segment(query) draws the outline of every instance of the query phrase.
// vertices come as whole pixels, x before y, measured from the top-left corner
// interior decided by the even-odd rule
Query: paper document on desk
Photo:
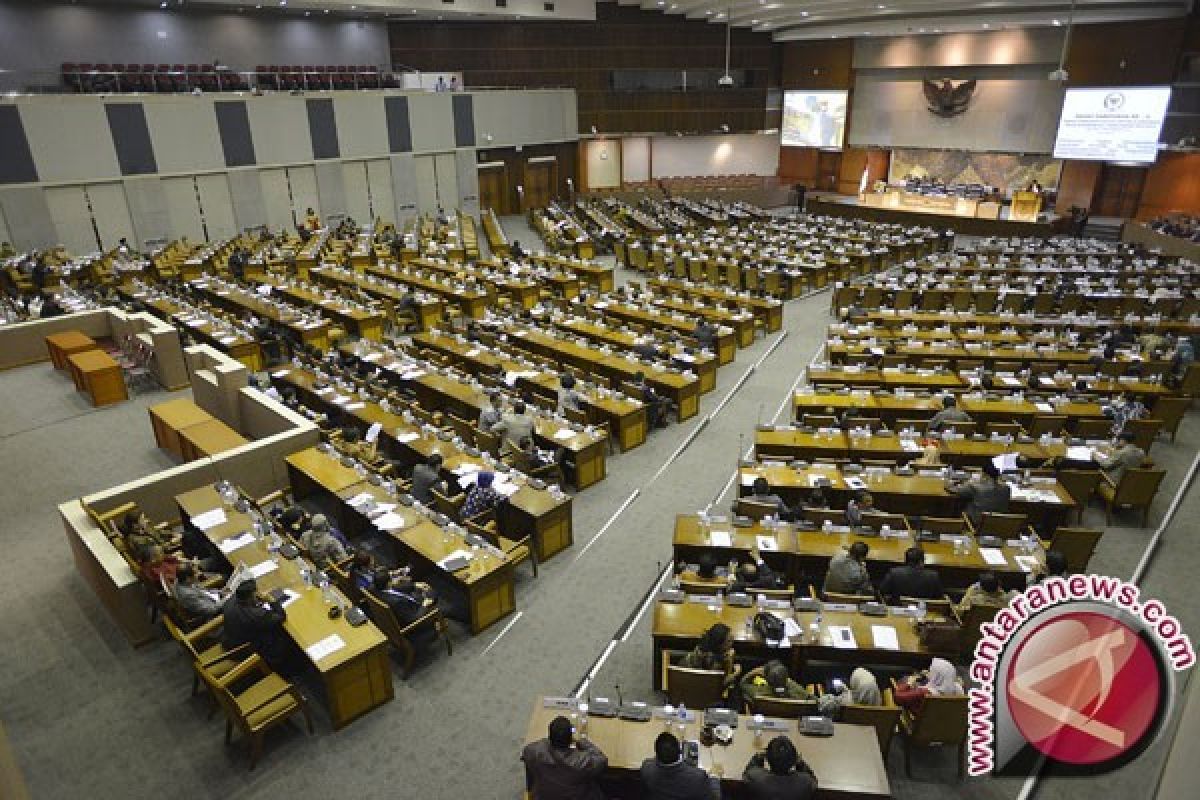
[[[312,661],[316,662],[346,647],[345,641],[337,634],[333,634],[306,648],[306,652]]]
[[[778,544],[774,536],[761,535],[757,535],[756,540],[757,546],[760,551],[769,551],[773,552],[778,550]]]
[[[284,596],[281,601],[281,605],[286,608],[302,596],[299,593],[291,589],[285,588],[281,590]]]
[[[281,378],[287,376],[292,371],[288,368],[283,368],[272,373],[272,376],[276,378]]]
[[[846,477],[844,480],[847,486],[848,487],[855,490],[862,490],[866,488],[866,483],[861,478],[855,477]]]
[[[447,568],[447,564],[460,559],[469,563],[474,555],[468,550],[462,549],[458,549],[436,562],[445,571]]]
[[[380,360],[384,353],[376,351],[361,357],[364,361],[370,362],[374,362]]]
[[[754,482],[758,477],[760,476],[754,473],[742,473],[740,480],[741,485],[747,487],[752,487]]]
[[[1018,469],[1018,453],[1005,453],[992,458],[992,463],[1000,472],[1010,471],[1014,471]]]
[[[1010,387],[1016,387],[1021,385],[1021,382],[1015,378],[1006,376],[1004,376],[999,379],[1003,385]]]
[[[573,438],[577,435],[574,431],[568,428],[561,428],[553,434],[553,438],[559,440],[567,440]]]
[[[350,396],[342,396],[340,395],[333,398],[332,402],[339,405],[346,405],[350,403],[354,398]]]
[[[360,410],[365,408],[365,403],[360,401],[347,404],[344,408],[348,411]]]
[[[453,470],[454,474],[461,476],[478,472],[482,469],[479,464],[471,463],[465,463],[461,464]]]
[[[871,625],[873,643],[875,648],[880,649],[899,650],[899,644],[897,632],[892,626],[884,625]]]
[[[715,530],[709,532],[710,546],[715,547],[728,548],[732,546],[732,535],[730,531],[720,530]]]
[[[223,508],[217,508],[195,516],[191,520],[191,524],[201,531],[205,531],[222,524],[227,521],[226,513]]]
[[[828,630],[830,635],[830,639],[834,647],[838,649],[857,649],[857,645],[852,628],[849,626],[829,626]]]
[[[233,336],[223,336],[225,337],[220,337],[219,341],[223,344],[227,345],[231,345],[237,341],[237,337]]]
[[[1054,410],[1053,406],[1049,403],[1043,402],[1036,402],[1035,406],[1039,412],[1044,413],[1052,414]]]
[[[368,443],[372,443],[376,442],[381,432],[383,427],[381,423],[376,422],[369,427],[364,437],[364,441]],[[353,408],[356,406],[359,408],[365,407],[363,403],[359,403],[354,406],[350,406],[347,408]]]
[[[402,380],[410,381],[415,380],[426,375],[426,371],[421,369],[417,369],[404,372],[400,376]]]
[[[398,432],[395,437],[398,442],[403,443],[411,442],[420,438],[420,433],[411,431],[406,432]]]
[[[324,395],[334,391],[334,388],[331,386],[327,386],[322,388],[313,390],[315,394],[320,395]]]
[[[382,531],[390,531],[403,529],[406,525],[406,521],[404,517],[389,511],[374,519],[373,524],[376,528]]]
[[[256,579],[277,570],[278,566],[273,560],[267,560],[248,567],[249,574]]]
[[[1038,568],[1041,562],[1034,556],[1026,555],[1015,555],[1014,559],[1025,573],[1031,572]]]
[[[352,508],[359,509],[359,507],[368,505],[372,501],[374,500],[374,496],[368,492],[362,492],[347,500],[347,502]]]
[[[501,481],[498,476],[493,485],[492,489],[505,498],[510,497],[518,491],[520,487],[515,484],[508,481]]]
[[[233,552],[255,542],[256,538],[252,532],[246,532],[237,536],[224,539],[219,543],[219,547],[223,554],[228,554]]]
[[[1069,446],[1066,451],[1066,456],[1067,460],[1089,462],[1094,460],[1095,452],[1090,446]]]
[[[1009,562],[1001,549],[995,548],[986,548],[982,547],[978,549],[986,564],[994,566],[1008,566]]]

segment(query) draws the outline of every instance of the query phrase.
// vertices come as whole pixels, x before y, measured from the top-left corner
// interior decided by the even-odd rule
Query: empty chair
[[[1143,419],[1130,419],[1125,422],[1122,432],[1132,433],[1135,438],[1133,443],[1148,454],[1163,426],[1162,420],[1142,418]]]
[[[1062,434],[1066,426],[1068,419],[1066,415],[1048,415],[1038,414],[1032,418],[1028,432],[1029,435],[1036,438],[1046,434],[1053,436],[1058,436]]]
[[[890,689],[883,692],[883,704],[878,706],[856,704],[852,703],[841,706],[838,721],[847,724],[870,726],[875,729],[881,752],[886,763],[892,740],[900,718],[902,709],[895,705]]]
[[[757,695],[750,698],[748,703],[751,714],[760,714],[774,718],[795,719],[805,716],[815,715],[817,711],[817,700],[804,700],[782,697],[774,697],[767,695]]]
[[[976,534],[986,536],[994,536],[1002,538],[1009,538],[1018,537],[1029,532],[1028,518],[1023,514],[1005,514],[993,512],[984,512],[981,516],[980,527]]]
[[[270,669],[260,655],[254,654],[219,678],[202,668],[202,675],[227,716],[225,743],[230,743],[235,726],[250,739],[250,769],[254,768],[262,753],[265,732],[286,721],[298,711],[304,715],[309,735],[313,732],[312,720],[304,697],[295,687]]]
[[[1165,470],[1145,468],[1129,468],[1124,471],[1119,482],[1115,484],[1106,474],[1098,487],[1098,492],[1105,505],[1106,513],[1106,524],[1112,524],[1112,512],[1119,508],[1128,507],[1142,510],[1142,527],[1146,527],[1150,507],[1165,475]]]
[[[676,705],[685,704],[696,709],[704,709],[720,703],[723,696],[725,675],[723,671],[695,669],[671,664],[664,658],[663,686],[670,703]]]
[[[947,518],[937,517],[921,517],[919,525],[914,521],[912,528],[920,530],[925,530],[941,535],[948,534],[955,535],[964,533],[969,525],[963,516]]]
[[[990,436],[995,435],[1016,437],[1024,433],[1022,427],[1016,423],[1008,423],[988,422],[984,428],[984,433]]]
[[[1066,558],[1068,572],[1075,573],[1084,573],[1103,533],[1101,530],[1075,528],[1057,527],[1047,549],[1060,551]]]
[[[959,778],[963,775],[967,729],[967,707],[968,699],[965,695],[955,696],[925,696],[918,713],[914,714],[906,710],[901,714],[899,730],[904,743],[905,765],[906,774],[911,777],[911,752],[914,747],[956,746]]]
[[[1151,417],[1162,422],[1162,431],[1170,434],[1172,443],[1174,442],[1180,423],[1191,405],[1191,399],[1187,397],[1161,396],[1154,403],[1150,412]]]
[[[1059,482],[1072,498],[1077,507],[1077,520],[1082,521],[1083,515],[1102,479],[1103,475],[1101,471],[1093,469],[1086,470],[1062,469],[1057,472],[1056,477]]]

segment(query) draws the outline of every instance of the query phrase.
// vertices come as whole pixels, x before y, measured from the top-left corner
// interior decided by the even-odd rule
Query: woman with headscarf
[[[916,714],[926,696],[959,696],[964,694],[964,688],[953,665],[943,658],[934,658],[928,670],[908,677],[897,686],[894,692],[894,697],[896,704]]]
[[[503,498],[493,487],[494,473],[487,471],[480,471],[477,476],[475,485],[468,491],[462,510],[462,515],[464,519],[472,518],[495,508]]]
[[[821,714],[832,719],[838,718],[844,705],[852,705],[879,706],[883,704],[881,693],[874,675],[864,668],[858,667],[852,672],[848,684],[842,684],[838,681],[834,683],[830,692],[822,695],[818,701],[818,709]]]
[[[704,632],[697,647],[683,657],[682,666],[693,669],[712,670],[721,670],[725,676],[725,684],[727,688],[736,683],[742,668],[735,661],[731,628],[722,623],[716,623]]]

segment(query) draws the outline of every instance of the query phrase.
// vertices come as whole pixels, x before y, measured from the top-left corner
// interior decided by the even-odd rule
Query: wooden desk
[[[337,730],[371,710],[391,700],[393,696],[392,669],[385,636],[370,621],[358,627],[351,626],[342,615],[335,619],[329,619],[327,604],[320,589],[305,585],[300,575],[300,559],[290,560],[271,555],[264,541],[257,540],[224,556],[230,564],[243,563],[252,566],[271,560],[277,564],[276,568],[256,579],[261,593],[266,593],[278,588],[288,588],[301,596],[286,607],[285,630],[321,676],[333,726]],[[190,525],[193,518],[223,505],[220,497],[210,485],[177,496],[176,501],[185,524]],[[208,529],[204,534],[217,546],[226,539],[239,536],[252,527],[252,518],[231,508],[225,508],[226,522]],[[308,656],[308,648],[334,634],[340,636],[346,646],[315,661]]]
[[[605,299],[592,304],[590,308],[608,317],[613,317],[619,320],[691,337],[696,327],[696,317],[677,318],[664,311],[648,311],[633,305]],[[744,342],[739,342],[735,337],[736,331],[731,329],[716,336],[716,353],[719,366],[733,362],[738,346],[749,346]],[[749,317],[750,344],[753,340],[753,318]]]
[[[395,285],[376,275],[361,275],[353,271],[330,266],[311,270],[309,276],[318,283],[342,287],[353,287],[394,307],[403,300],[411,297],[410,292],[398,289]],[[443,301],[438,297],[423,295],[416,298],[416,303],[412,310],[416,317],[420,330],[429,330],[442,318],[444,310]]]
[[[180,440],[180,430],[214,419],[211,415],[187,398],[179,398],[149,407],[148,411],[157,445],[185,461]]]
[[[79,331],[67,331],[45,337],[45,341],[54,369],[68,369],[67,358],[74,354],[99,349],[99,345],[91,338]]]
[[[86,393],[94,406],[101,406],[124,401],[128,396],[123,374],[120,365],[106,353],[100,350],[90,350],[76,353],[67,357],[67,361],[76,389]]]
[[[875,728],[837,723],[832,737],[806,737],[799,734],[795,721],[788,721],[787,735],[793,742],[804,761],[811,767],[818,780],[818,798],[867,800],[891,797],[887,773],[880,753]],[[639,781],[638,773],[644,760],[654,756],[654,740],[666,728],[659,718],[644,722],[592,716],[588,720],[587,736],[608,757],[608,777],[634,783]],[[700,748],[699,766],[711,773],[721,773],[722,790],[738,796],[742,783],[742,774],[751,757],[765,748],[765,743],[779,733],[763,732],[761,745],[755,745],[755,734],[749,730],[750,717],[742,716],[731,744]],[[560,715],[570,716],[571,711],[547,706],[541,697],[535,703],[523,742],[529,743],[546,737],[550,721]],[[697,720],[686,726],[682,736],[687,739],[698,739],[704,716],[700,710]],[[630,793],[621,793],[620,797],[639,797],[638,789],[631,787]]]
[[[243,436],[220,420],[213,418],[185,428],[179,431],[181,456],[186,463],[242,446],[248,442]]]
[[[480,548],[473,548],[457,535],[442,529],[414,508],[399,505],[393,512],[404,518],[403,526],[386,534],[394,543],[398,560],[412,563],[416,576],[442,574],[450,578],[455,587],[465,595],[472,633],[479,633],[515,611],[514,563]],[[341,502],[342,522],[351,530],[364,530],[373,527],[370,521],[346,501],[366,493],[379,502],[395,503],[396,499],[381,488],[364,482],[347,488],[333,495]],[[443,569],[438,562],[460,549],[470,550],[472,557],[467,567],[451,572]]]
[[[729,626],[735,651],[741,656],[764,659],[777,658],[789,665],[793,675],[801,675],[808,661],[834,662],[859,666],[869,665],[918,668],[927,667],[933,655],[948,655],[955,661],[958,655],[932,652],[919,640],[913,617],[890,614],[882,617],[864,615],[857,611],[793,611],[789,608],[769,610],[784,619],[793,618],[804,632],[792,638],[790,648],[769,647],[749,623],[758,611],[757,607],[711,606],[698,595],[691,595],[682,603],[655,602],[652,624],[654,687],[661,690],[663,655],[688,652],[695,648],[705,631],[715,623],[721,622]],[[895,631],[899,649],[890,649],[876,646],[872,633],[872,626],[889,627]],[[831,628],[836,626],[849,626],[854,634],[854,647],[834,647]],[[811,641],[809,625],[820,615],[817,641]]]

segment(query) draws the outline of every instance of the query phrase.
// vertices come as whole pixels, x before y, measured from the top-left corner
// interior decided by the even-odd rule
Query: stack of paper
[[[410,431],[410,432],[397,433],[396,440],[401,443],[407,443],[419,439],[420,435],[419,433]]]
[[[387,531],[398,530],[406,527],[406,521],[404,517],[391,511],[387,511],[373,520],[373,525],[378,529],[382,531]]]
[[[886,625],[871,625],[874,648],[880,649],[899,650],[899,645],[897,632],[893,627]]]
[[[308,655],[314,662],[319,661],[325,657],[337,651],[346,647],[345,641],[337,634],[333,634],[308,647],[306,651]]]
[[[987,564],[995,566],[1008,566],[1008,561],[1003,551],[997,548],[986,548],[980,547],[979,552]]]
[[[226,522],[227,518],[224,509],[217,508],[192,517],[191,522],[196,528],[202,531],[206,531],[210,529]]]
[[[565,440],[570,439],[577,435],[574,431],[568,428],[561,428],[554,433],[553,438],[557,440]]]
[[[228,554],[244,547],[256,541],[254,534],[251,532],[246,532],[234,537],[227,538],[220,542],[219,547],[223,553]]]
[[[249,566],[248,570],[252,577],[257,579],[278,569],[278,565],[273,560],[267,560],[255,565]]]
[[[758,535],[756,539],[757,546],[760,551],[778,551],[778,544],[774,536]]]
[[[720,530],[710,531],[709,537],[711,546],[715,547],[728,548],[732,546],[732,536],[730,531]]]

